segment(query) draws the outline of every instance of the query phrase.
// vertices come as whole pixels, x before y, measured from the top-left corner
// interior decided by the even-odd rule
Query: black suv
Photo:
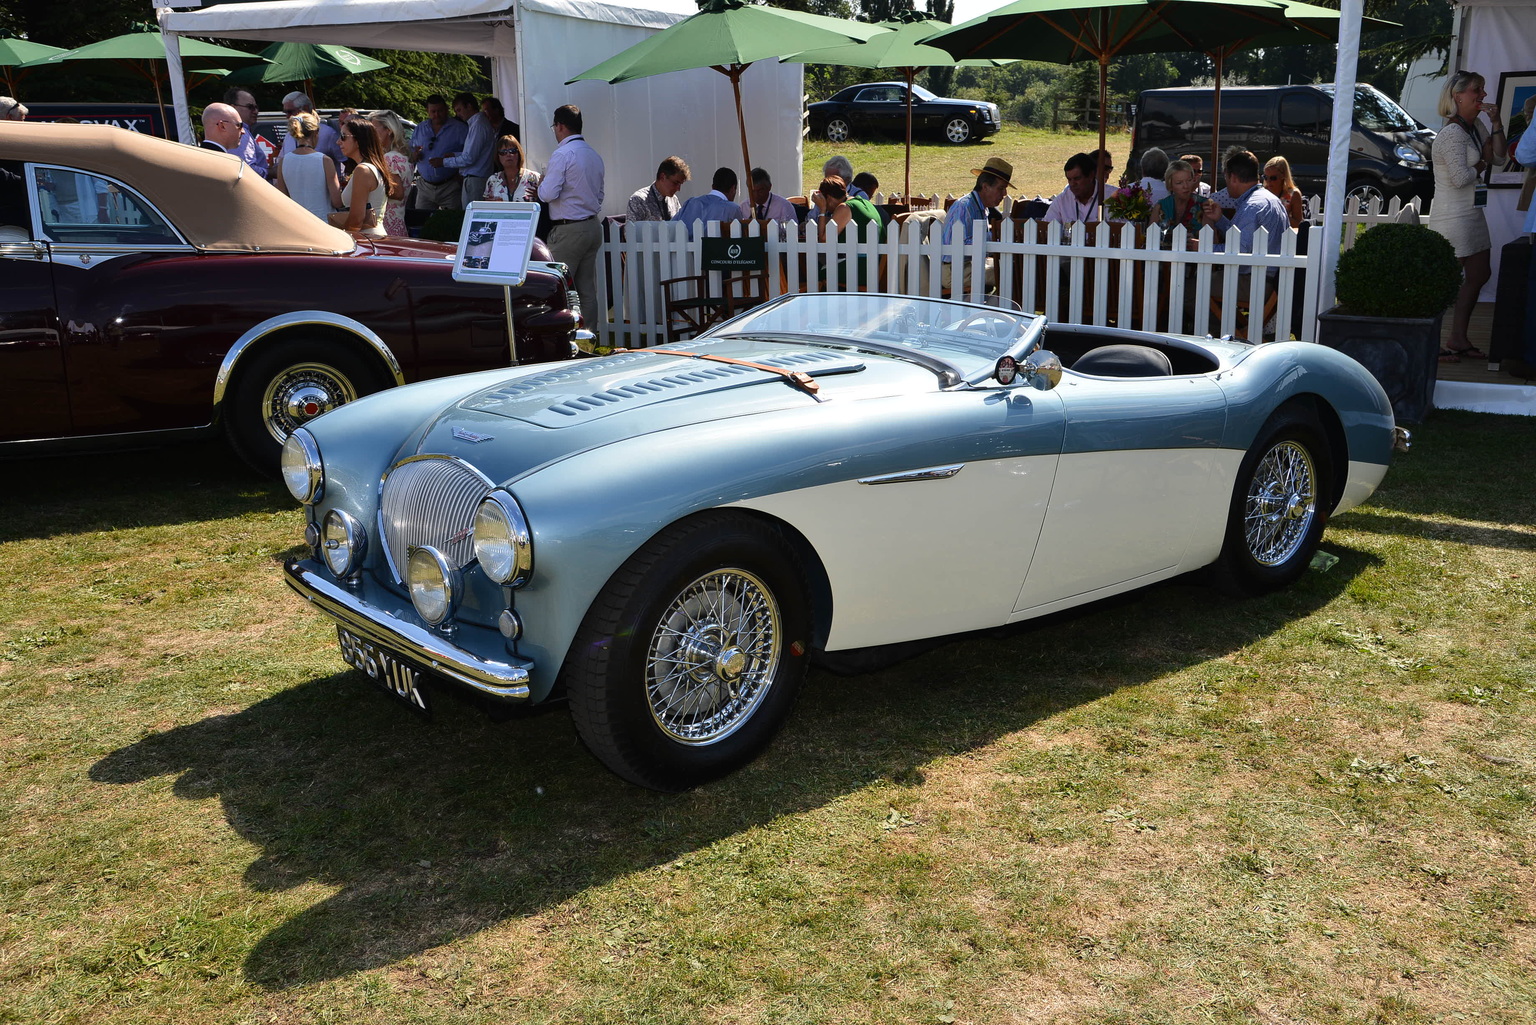
[[[1236,143],[1252,151],[1262,162],[1276,155],[1286,157],[1297,185],[1309,196],[1321,193],[1325,186],[1334,97],[1333,84],[1222,88],[1219,142],[1223,150]],[[1432,197],[1434,187],[1429,152],[1435,133],[1416,121],[1391,99],[1370,85],[1358,84],[1355,93],[1354,116],[1346,184],[1349,195],[1363,197]],[[1212,141],[1213,90],[1209,88],[1174,88],[1144,91],[1136,109],[1132,159],[1153,145],[1162,148],[1172,159],[1190,151],[1210,160]],[[1206,180],[1215,183],[1218,169],[1207,168]]]
[[[807,106],[811,134],[837,144],[857,135],[886,134],[905,138],[907,119],[905,82],[877,82],[846,87],[830,99]],[[999,109],[994,103],[940,97],[915,84],[912,88],[912,122],[914,137],[920,134],[936,134],[951,143],[962,144],[996,133],[1001,125]]]

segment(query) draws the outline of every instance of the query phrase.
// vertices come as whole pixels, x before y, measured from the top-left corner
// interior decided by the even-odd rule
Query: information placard
[[[466,210],[452,273],[455,280],[480,282],[510,286],[521,285],[526,277],[541,205],[533,202],[494,202],[478,201],[471,203]]]

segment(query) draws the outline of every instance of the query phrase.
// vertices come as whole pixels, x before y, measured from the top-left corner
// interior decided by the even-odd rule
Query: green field
[[[105,1025],[653,1023],[1530,1023],[1536,1016],[1536,486],[1525,455],[1536,449],[1536,419],[1435,411],[1371,502],[1332,524],[1323,545],[1338,563],[1271,597],[1234,603],[1185,578],[1014,630],[956,641],[884,672],[848,679],[815,672],[779,740],[749,769],[686,795],[643,792],[614,779],[581,747],[563,709],[499,724],[446,700],[431,723],[417,720],[342,665],[331,629],[280,582],[280,560],[299,543],[302,515],[279,486],[249,477],[220,445],[6,463],[12,481],[0,499],[0,902],[0,1022]],[[918,589],[954,545],[984,543],[958,523],[934,523],[926,550],[900,552]]]

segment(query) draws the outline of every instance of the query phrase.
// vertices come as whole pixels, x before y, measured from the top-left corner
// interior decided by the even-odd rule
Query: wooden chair
[[[1235,313],[1236,321],[1232,337],[1247,340],[1250,332],[1251,318],[1251,305],[1247,288],[1243,286],[1236,302]],[[1274,316],[1278,301],[1278,287],[1272,282],[1267,282],[1261,320],[1260,332],[1261,340],[1267,340],[1263,328]],[[1216,318],[1218,329],[1223,308],[1219,297],[1213,295],[1210,301],[1211,314]]]
[[[768,278],[766,269],[720,275],[720,292],[714,295],[710,289],[711,274],[707,273],[671,278],[660,282],[663,293],[666,336],[668,341],[672,342],[701,333],[711,327],[765,301],[768,297]]]

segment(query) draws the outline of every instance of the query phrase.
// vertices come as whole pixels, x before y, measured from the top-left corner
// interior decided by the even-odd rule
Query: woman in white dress
[[[319,119],[315,113],[307,111],[288,118],[289,131],[295,142],[295,148],[276,166],[273,181],[277,188],[324,221],[342,202],[336,167],[330,157],[317,151],[314,144],[318,141]]]
[[[1448,120],[1436,137],[1432,149],[1435,194],[1430,226],[1451,241],[1465,277],[1453,309],[1451,336],[1439,355],[1442,362],[1459,362],[1461,358],[1486,359],[1486,354],[1471,343],[1467,328],[1480,291],[1491,275],[1491,242],[1483,207],[1474,205],[1478,180],[1488,166],[1502,166],[1507,159],[1504,131],[1496,105],[1485,103],[1484,77],[1460,69],[1448,78],[1440,98],[1439,113]],[[1490,126],[1485,130],[1478,114],[1487,113]]]
[[[330,222],[349,231],[378,236],[384,236],[383,218],[388,204],[388,194],[395,181],[384,160],[382,151],[372,125],[364,119],[353,118],[342,128],[340,145],[343,155],[357,164],[342,193],[343,211],[332,216]]]
[[[516,136],[507,132],[497,139],[495,153],[498,170],[488,178],[483,199],[499,201],[536,201],[541,176],[537,172],[525,169],[525,154]]]

